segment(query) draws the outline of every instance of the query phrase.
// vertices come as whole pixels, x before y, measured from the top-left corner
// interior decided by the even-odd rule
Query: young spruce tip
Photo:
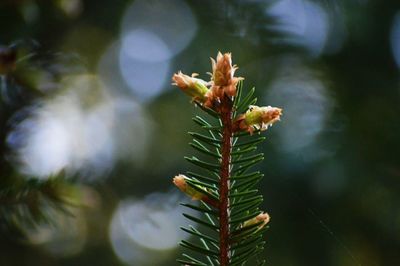
[[[199,172],[189,172],[185,175],[179,174],[173,178],[173,183],[198,204],[181,204],[201,214],[196,216],[183,213],[185,217],[197,225],[181,229],[193,236],[190,241],[182,240],[180,244],[189,252],[182,254],[183,258],[176,260],[182,265],[219,265],[223,266],[234,265],[263,265],[266,261],[259,258],[259,254],[263,249],[265,243],[263,235],[270,220],[269,214],[260,210],[259,206],[263,200],[256,187],[263,175],[258,171],[251,170],[253,166],[263,160],[263,154],[256,152],[258,144],[265,139],[260,133],[279,120],[283,109],[269,106],[260,107],[255,105],[257,100],[254,96],[254,87],[245,96],[242,86],[243,77],[234,77],[237,66],[232,64],[231,53],[222,54],[219,51],[216,60],[211,59],[212,67],[211,80],[207,81],[197,78],[198,74],[186,75],[180,71],[172,76],[172,80],[184,93],[191,97],[193,103],[204,111],[208,119],[198,116],[193,117],[194,122],[200,126],[201,133],[189,132],[193,139],[190,145],[199,153],[199,157],[184,157],[198,168]]]

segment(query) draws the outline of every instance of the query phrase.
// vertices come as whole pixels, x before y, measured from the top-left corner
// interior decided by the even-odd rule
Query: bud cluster
[[[226,96],[232,98],[236,96],[238,83],[244,78],[234,76],[235,72],[238,68],[236,65],[232,65],[232,58],[230,53],[223,54],[219,52],[216,59],[211,58],[212,67],[211,80],[207,82],[207,81],[197,78],[198,74],[194,73],[190,76],[184,74],[180,71],[172,76],[173,83],[172,84],[177,86],[195,102],[213,110],[219,112],[218,106],[222,98]],[[238,116],[233,123],[233,127],[234,131],[246,131],[251,134],[256,130],[264,131],[275,122],[280,120],[282,109],[269,106],[261,107],[252,105],[244,114]]]
[[[212,67],[211,80],[208,82],[195,77],[198,75],[195,73],[190,76],[184,74],[180,71],[172,76],[173,84],[177,86],[188,95],[192,97],[192,100],[209,108],[213,109],[217,109],[218,104],[224,96],[232,97],[236,96],[236,90],[238,82],[244,78],[240,77],[235,77],[234,74],[237,69],[237,65],[232,65],[231,53],[227,53],[223,54],[219,52],[216,59],[211,58]]]

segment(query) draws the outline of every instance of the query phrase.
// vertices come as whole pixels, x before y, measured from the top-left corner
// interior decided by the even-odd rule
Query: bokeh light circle
[[[132,159],[140,160],[144,155],[151,132],[148,121],[139,104],[126,97],[122,98],[110,94],[108,88],[94,75],[74,75],[65,78],[63,85],[64,91],[49,100],[45,99],[30,107],[28,111],[23,113],[24,118],[14,122],[13,128],[7,138],[7,142],[12,151],[20,172],[30,177],[46,179],[64,170],[67,175],[72,175],[79,173],[88,179],[92,179],[104,176],[113,166],[117,160],[124,160],[128,155]],[[130,146],[130,152],[125,148]]]
[[[182,51],[194,37],[197,31],[197,23],[194,15],[189,6],[182,0],[167,0],[163,1],[145,0],[137,0],[128,8],[124,16],[121,28],[122,37],[131,32],[140,29],[136,36],[146,37],[149,42],[137,47],[136,54],[145,54],[149,53],[148,46],[155,42],[159,41],[153,37],[155,36],[164,43],[170,52],[171,57]],[[166,60],[166,53],[159,57],[153,56],[159,60]]]
[[[317,136],[322,132],[331,113],[334,105],[333,98],[330,96],[324,83],[312,70],[307,68],[295,59],[287,59],[291,62],[285,62],[278,73],[278,77],[272,82],[271,86],[266,95],[266,102],[284,109],[283,114],[284,118],[275,129],[276,140],[275,145],[280,151],[292,153],[297,153],[308,147],[315,144]]]
[[[178,244],[181,239],[187,239],[189,236],[179,229],[179,225],[184,225],[186,221],[182,214],[182,209],[178,203],[183,199],[175,193],[152,193],[142,200],[128,199],[121,201],[114,213],[111,221],[109,230],[110,238],[114,251],[121,260],[130,265],[160,265],[161,261],[171,256],[170,252],[177,248]],[[197,216],[198,214],[191,212],[191,215]]]
[[[329,17],[324,8],[317,3],[305,0],[280,0],[273,3],[266,11],[267,15],[275,18],[278,23],[273,27],[280,32],[287,34],[288,37],[285,37],[284,42],[295,45],[302,46],[308,50],[311,55],[318,56],[323,52],[328,38],[330,28]]]
[[[121,28],[121,46],[119,54],[119,67],[125,81],[129,88],[138,99],[145,102],[150,100],[161,94],[167,87],[167,83],[170,79],[170,62],[173,57],[184,49],[194,37],[197,31],[197,23],[193,13],[190,8],[184,1],[179,0],[153,1],[137,0],[129,7],[124,15]]]

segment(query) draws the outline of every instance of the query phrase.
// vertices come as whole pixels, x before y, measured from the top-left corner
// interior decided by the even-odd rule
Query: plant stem
[[[221,102],[221,118],[223,126],[222,147],[221,151],[222,155],[221,167],[220,172],[220,184],[219,191],[220,195],[219,214],[219,222],[220,226],[219,230],[220,252],[220,266],[228,266],[229,264],[230,256],[229,252],[230,248],[229,243],[229,237],[230,231],[229,224],[230,214],[228,209],[229,205],[230,170],[230,166],[232,145],[232,138],[233,134],[232,123],[232,102],[229,97],[225,96]]]

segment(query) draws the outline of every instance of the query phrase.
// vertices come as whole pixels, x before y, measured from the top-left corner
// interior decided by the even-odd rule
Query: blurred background
[[[188,236],[179,231],[179,226],[187,224],[178,203],[185,200],[171,184],[172,177],[191,168],[182,158],[193,153],[187,145],[190,139],[186,132],[195,128],[190,118],[196,111],[187,97],[171,85],[170,76],[179,69],[186,73],[198,72],[204,80],[211,69],[209,57],[215,57],[218,51],[232,52],[234,62],[239,66],[238,75],[245,77],[244,88],[257,87],[258,104],[283,107],[283,120],[267,131],[267,141],[260,147],[267,157],[259,167],[266,176],[260,185],[265,199],[263,207],[272,216],[264,255],[269,266],[389,266],[400,265],[400,60],[400,2],[396,0],[247,0],[218,1],[172,0],[41,0],[0,0],[0,138],[1,159],[0,164],[0,265],[135,265],[140,266],[177,265],[175,260],[182,251],[176,244]],[[57,201],[63,202],[66,194],[69,203],[59,211]]]

